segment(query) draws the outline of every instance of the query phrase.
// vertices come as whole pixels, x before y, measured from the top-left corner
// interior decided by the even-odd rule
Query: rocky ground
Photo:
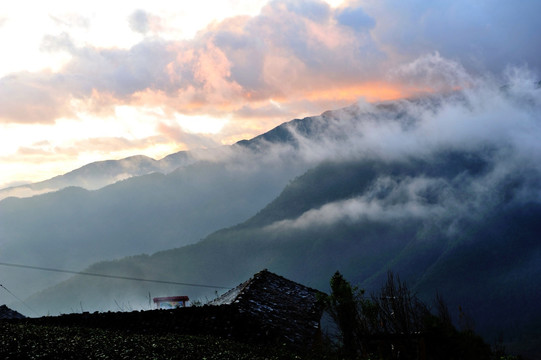
[[[0,358],[5,359],[210,359],[218,359],[222,360],[233,359],[299,359],[303,358],[286,348],[247,344],[212,336],[196,336],[172,334],[147,334],[129,333],[122,331],[92,328],[37,325],[14,322],[0,321]]]

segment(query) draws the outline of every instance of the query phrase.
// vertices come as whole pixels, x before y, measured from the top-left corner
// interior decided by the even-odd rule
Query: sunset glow
[[[306,98],[315,101],[313,100],[333,99],[339,101],[344,101],[353,102],[363,97],[366,101],[373,102],[391,100],[407,97],[410,94],[406,92],[398,86],[393,86],[392,84],[380,83],[368,83],[366,84],[361,84],[349,87],[343,87],[336,89],[323,90],[306,94]]]
[[[288,0],[224,1],[203,0],[185,5],[162,0],[149,2],[140,0],[117,6],[103,0],[83,4],[60,0],[45,2],[24,0],[0,8],[0,42],[4,48],[0,62],[0,187],[43,180],[69,171],[95,160],[115,159],[138,154],[159,158],[176,151],[217,146],[256,136],[286,121],[350,105],[361,99],[370,102],[386,101],[432,91],[448,91],[468,84],[469,79],[455,77],[456,73],[499,74],[510,64],[527,64],[535,69],[539,64],[539,55],[521,40],[495,52],[492,45],[505,33],[518,39],[528,39],[535,29],[514,24],[502,18],[497,6],[482,4],[474,7],[469,3],[396,7],[391,2],[320,0],[301,2]],[[508,9],[502,5],[500,10],[527,17],[534,13],[528,7]]]

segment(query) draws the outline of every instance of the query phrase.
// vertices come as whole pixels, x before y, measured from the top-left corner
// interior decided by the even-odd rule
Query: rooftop
[[[314,335],[319,329],[319,323],[322,313],[322,309],[316,297],[319,291],[305,286],[265,270],[255,274],[251,279],[250,279],[212,301],[207,305],[232,305],[238,308],[238,311],[258,319],[267,329],[279,331],[292,342],[302,342],[307,339],[313,339]]]

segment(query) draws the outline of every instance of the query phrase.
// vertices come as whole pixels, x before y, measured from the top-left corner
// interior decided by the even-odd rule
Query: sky
[[[377,102],[470,86],[470,74],[504,80],[510,69],[525,69],[541,79],[541,49],[537,44],[541,26],[537,18],[541,11],[541,2],[534,0],[509,1],[501,0],[452,0],[422,1],[363,0],[359,1],[232,0],[184,2],[134,0],[117,4],[111,1],[22,0],[0,7],[0,188],[42,180],[67,172],[90,162],[142,154],[158,159],[176,151],[213,147],[253,137],[289,120],[347,106],[359,100]],[[469,75],[457,79],[457,67]]]

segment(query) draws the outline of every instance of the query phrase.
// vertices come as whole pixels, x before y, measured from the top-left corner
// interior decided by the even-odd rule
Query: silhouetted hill
[[[366,161],[323,164],[292,181],[277,199],[243,224],[216,232],[197,244],[148,256],[141,256],[92,266],[88,271],[164,279],[188,279],[192,283],[229,285],[262,267],[285,274],[296,281],[326,290],[330,274],[337,269],[368,290],[378,287],[389,268],[398,271],[421,296],[432,296],[436,289],[448,302],[458,320],[458,305],[463,306],[484,335],[494,338],[500,331],[510,336],[509,328],[516,334],[536,325],[540,314],[535,305],[539,300],[541,267],[536,260],[541,247],[537,240],[541,227],[537,221],[541,216],[541,205],[535,202],[517,203],[516,196],[525,189],[512,177],[495,184],[486,203],[468,200],[473,194],[467,189],[479,186],[495,170],[484,154],[451,153],[437,154],[431,159],[380,163]],[[34,297],[31,305],[71,303],[74,308],[80,300],[89,307],[107,307],[111,299],[121,299],[134,305],[148,293],[186,293],[192,296],[213,296],[211,291],[194,288],[180,288],[76,277]],[[465,207],[452,211],[440,212],[440,208],[453,206]],[[447,204],[456,197],[463,199],[463,204]],[[363,205],[369,208],[355,213],[357,205]],[[470,212],[463,209],[480,207]],[[100,297],[93,295],[98,288]]]
[[[5,305],[1,305],[0,308],[0,319],[21,319],[25,318],[25,316],[16,311],[13,310],[9,308]]]
[[[172,154],[159,161],[140,156],[114,161],[96,162],[45,182],[31,185],[36,190],[49,191],[44,194],[27,198],[7,198],[0,201],[0,221],[2,248],[0,262],[72,269],[81,269],[97,261],[153,252],[196,242],[212,232],[244,221],[271,201],[289,181],[320,161],[306,156],[311,152],[301,141],[319,142],[323,136],[331,136],[342,125],[356,118],[358,107],[354,105],[348,108],[286,123],[259,137],[221,148]],[[18,294],[25,296],[66,278],[63,274],[34,273],[19,269],[5,268],[5,274],[12,282],[11,286]],[[66,186],[76,184],[90,188],[118,179],[120,175],[128,178],[92,191],[78,186]],[[52,192],[47,184],[62,190]]]
[[[329,278],[337,269],[354,283],[369,290],[381,283],[388,270],[395,270],[420,296],[431,296],[437,291],[448,301],[453,317],[469,325],[468,315],[474,319],[478,330],[491,342],[498,333],[513,341],[541,338],[538,328],[541,313],[537,306],[541,275],[538,219],[541,215],[541,177],[539,137],[541,133],[538,116],[541,110],[541,92],[529,83],[523,87],[510,86],[503,91],[487,85],[443,96],[373,105],[363,103],[278,127],[265,136],[237,146],[219,161],[199,162],[162,178],[176,184],[176,190],[188,199],[195,193],[198,203],[184,210],[196,214],[188,218],[196,224],[200,218],[211,219],[213,210],[223,215],[235,208],[236,202],[249,204],[266,190],[267,200],[252,207],[251,218],[242,223],[233,222],[194,244],[156,253],[97,263],[86,269],[91,272],[196,284],[201,286],[184,286],[75,276],[28,299],[31,306],[42,312],[68,312],[78,309],[145,308],[149,295],[188,295],[193,299],[213,298],[216,286],[231,287],[263,267],[311,287],[326,290]],[[107,196],[131,205],[121,214],[144,213],[119,227],[115,236],[125,236],[131,230],[125,226],[151,217],[148,226],[172,228],[172,237],[182,228],[170,222],[162,222],[147,209],[161,209],[161,214],[183,202],[168,190],[160,196],[151,195],[151,186],[119,191],[146,178],[128,180]],[[156,208],[145,202],[130,202],[134,193],[141,199],[156,198]],[[284,189],[270,197],[265,187]],[[117,217],[113,217],[105,229],[114,228]],[[468,316],[459,317],[459,304]],[[156,238],[163,237],[156,229]]]
[[[79,269],[97,261],[142,253],[150,253],[195,242],[214,231],[243,221],[275,197],[297,169],[289,167],[276,171],[271,167],[251,166],[251,162],[210,162],[200,161],[166,175],[156,173],[128,179],[95,191],[72,187],[56,192],[25,199],[9,198],[0,203],[0,222],[2,242],[0,261],[58,268]],[[30,289],[42,288],[62,278],[63,274],[34,273],[19,269],[3,268],[4,275],[10,279],[12,289],[22,296],[27,295]]]

